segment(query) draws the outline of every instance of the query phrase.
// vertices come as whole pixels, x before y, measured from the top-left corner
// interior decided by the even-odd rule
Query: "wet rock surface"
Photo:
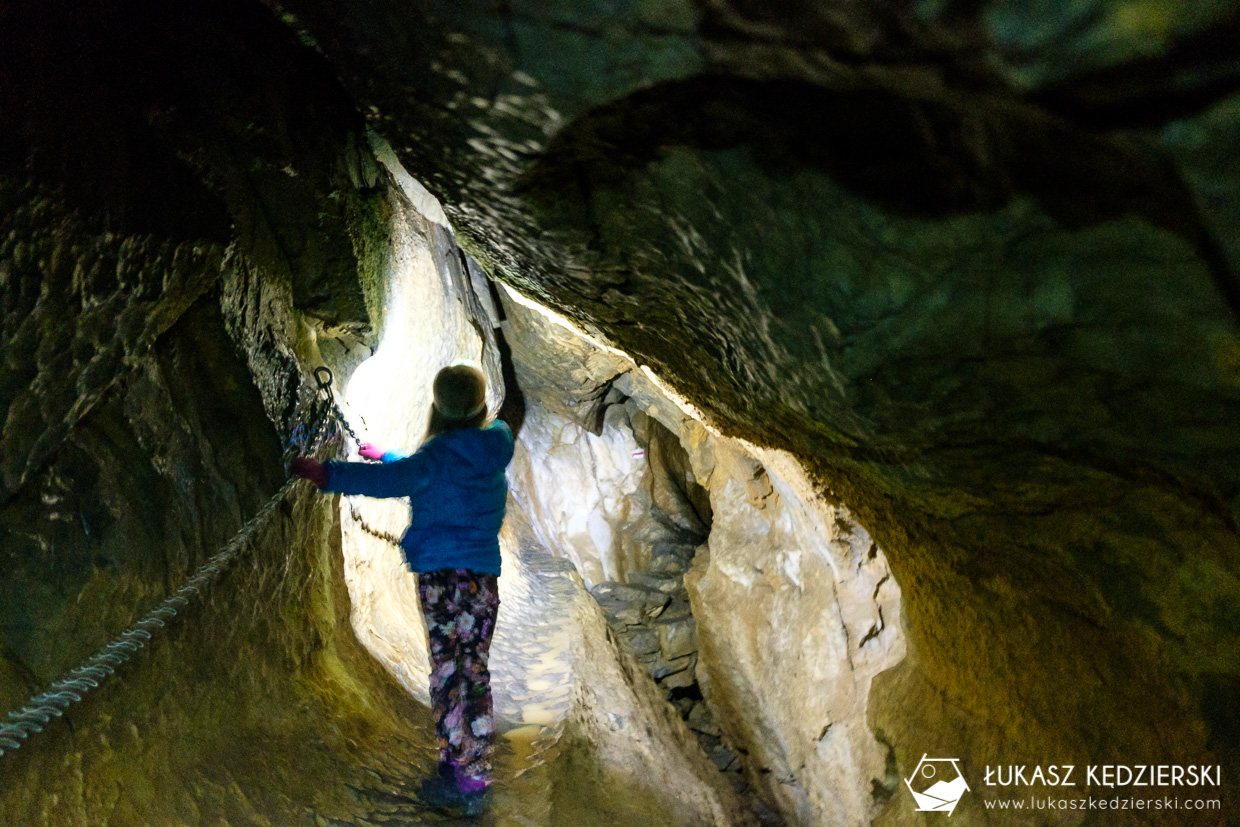
[[[620,648],[628,652],[672,713],[690,728],[702,754],[742,797],[754,818],[773,825],[787,820],[790,812],[801,821],[861,822],[876,812],[867,781],[885,776],[886,749],[867,727],[867,692],[873,676],[898,662],[905,652],[902,632],[883,618],[900,616],[900,595],[880,548],[845,510],[819,504],[796,461],[712,434],[641,371],[516,300],[505,303],[505,327],[518,374],[530,380],[525,386],[532,416],[555,424],[522,433],[514,466],[515,490],[548,548],[587,572],[598,571],[618,546],[639,545],[622,579],[597,581],[590,590]],[[577,542],[573,526],[588,523],[596,498],[563,496],[555,481],[581,473],[570,462],[596,467],[635,462],[638,485],[631,499],[663,486],[659,505],[650,505],[640,520],[618,525],[605,544]],[[613,400],[607,412],[622,408],[624,415],[609,419],[615,431],[607,441],[590,442],[589,417],[574,419],[574,395]],[[536,359],[536,341],[550,342],[565,361]],[[584,440],[591,451],[565,450]],[[593,373],[583,378],[579,366],[586,364]]]
[[[580,756],[606,789],[608,750],[628,756],[613,766],[693,766],[677,783],[698,792],[684,818],[725,822],[735,811],[707,779],[726,739],[750,788],[786,823],[918,823],[900,784],[924,754],[958,755],[972,768],[1021,760],[1220,764],[1235,777],[1240,677],[1240,477],[1235,4],[1188,0],[755,4],[747,2],[341,4],[310,0],[229,1],[221,6],[12,2],[1,9],[0,139],[0,519],[6,570],[0,697],[14,706],[173,588],[280,483],[279,452],[293,450],[308,369],[328,361],[343,379],[380,345],[388,274],[433,246],[444,291],[469,312],[426,311],[454,325],[448,340],[500,374],[498,324],[530,400],[524,490],[569,488],[573,496],[525,496],[531,533],[588,584],[644,585],[640,601],[600,593],[598,626],[634,628],[632,651],[593,636],[578,643],[610,676],[581,697],[556,768]],[[357,644],[338,525],[352,520],[298,496],[203,612],[125,679],[134,695],[107,688],[0,766],[0,816],[14,823],[118,822],[339,823],[404,819],[400,791],[428,755],[421,714]],[[603,347],[508,323],[478,267],[569,318]],[[665,704],[637,649],[674,685],[693,678],[720,732],[697,749],[689,697]],[[403,211],[435,212],[413,177],[439,196],[474,265],[427,227],[401,236]],[[642,728],[607,718],[615,704],[669,717],[660,737],[635,749]],[[658,629],[693,616],[697,651],[670,657]],[[964,824],[1004,823],[979,787],[952,817]],[[678,587],[670,537],[707,531]],[[565,775],[547,813],[581,816]],[[411,441],[418,425],[374,427]],[[396,516],[369,515],[387,533]]]
[[[208,822],[243,823],[313,823],[312,814],[358,812],[346,790],[364,783],[364,767],[378,760],[407,768],[422,748],[407,727],[424,714],[392,685],[351,636],[338,636],[348,615],[339,562],[338,524],[332,511],[307,490],[296,490],[219,582],[182,608],[137,657],[21,748],[4,756],[0,820],[13,824]],[[0,515],[13,591],[3,606],[6,633],[2,703],[10,710],[86,657],[175,589],[225,543],[283,481],[279,441],[216,305],[206,300],[191,307],[75,429],[52,463],[11,500]]]
[[[285,481],[282,454],[305,448],[313,414],[313,331],[356,341],[369,326],[361,290],[368,273],[365,245],[355,253],[351,234],[366,235],[377,177],[358,166],[364,126],[328,74],[315,73],[300,44],[263,10],[241,5],[222,27],[200,9],[151,5],[127,9],[6,7],[0,14],[15,36],[1,58],[0,104],[8,129],[0,151],[0,400],[5,424],[0,439],[0,541],[8,596],[0,604],[0,706],[14,710],[184,584]],[[343,817],[362,812],[347,790],[363,786],[371,763],[407,777],[425,752],[425,713],[388,679],[349,631],[336,512],[302,486],[287,499],[236,562],[202,597],[184,605],[144,651],[14,752],[7,744],[0,768],[0,820],[7,824],[314,823],[315,815]]]
[[[975,765],[1003,763],[1002,753],[1073,755],[1075,761],[1123,761],[1126,754],[1235,765],[1233,718],[1211,711],[1238,692],[1236,616],[1240,509],[1236,368],[1240,298],[1229,223],[1237,205],[1212,183],[1234,179],[1227,100],[1235,95],[1235,8],[1218,4],[1134,2],[845,4],[791,3],[462,5],[421,15],[394,1],[351,16],[317,0],[284,0],[294,30],[310,33],[411,169],[441,196],[471,252],[493,272],[649,367],[728,434],[801,457],[819,494],[847,505],[886,550],[905,594],[910,657],[876,683],[872,716],[906,775],[926,751],[969,755]],[[889,824],[915,819],[908,796],[893,796]],[[984,821],[980,795],[954,817]]]
[[[712,763],[720,770],[736,774],[734,786],[740,794],[746,792],[746,784],[739,776],[740,768],[736,753],[722,742],[721,730],[708,706],[704,703],[696,675],[698,645],[696,632],[697,624],[692,615],[687,591],[683,585],[683,575],[692,560],[693,546],[668,546],[665,552],[680,564],[679,571],[664,571],[657,574],[638,572],[630,573],[627,584],[602,582],[591,590],[619,643],[634,655],[657,683],[662,694],[687,724]]]

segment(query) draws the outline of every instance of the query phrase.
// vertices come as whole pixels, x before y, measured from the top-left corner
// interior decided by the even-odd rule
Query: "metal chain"
[[[23,708],[8,712],[6,721],[0,721],[0,755],[17,750],[30,735],[42,730],[52,717],[61,717],[70,705],[82,700],[83,696],[112,674],[152,639],[152,632],[161,627],[221,575],[246,546],[257,530],[264,525],[301,478],[291,477],[280,488],[218,553],[211,558],[174,594],[166,599],[143,619],[135,623],[91,657],[40,693],[31,697]],[[303,444],[299,446],[306,454],[316,451],[325,440],[327,414],[325,410],[316,416]],[[316,371],[315,377],[320,389],[330,394],[331,376],[329,370],[325,384]],[[332,400],[331,407],[341,423],[345,421]]]
[[[364,532],[378,539],[386,542],[397,547],[401,547],[401,539],[395,535],[374,527],[369,524],[361,514],[356,505],[350,504],[351,516],[352,518]]]
[[[354,443],[360,445],[361,441],[347,420],[337,403],[332,389],[333,375],[331,370],[326,367],[315,368],[314,374],[319,390],[324,394],[324,398],[328,403],[335,415],[339,427],[343,428],[354,441]]]

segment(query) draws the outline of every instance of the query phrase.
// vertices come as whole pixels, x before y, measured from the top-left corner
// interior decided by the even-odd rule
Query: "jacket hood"
[[[437,436],[435,441],[440,443],[441,449],[456,455],[479,473],[484,474],[504,469],[512,458],[513,452],[513,444],[507,428],[492,427],[484,429],[470,428],[446,432]]]

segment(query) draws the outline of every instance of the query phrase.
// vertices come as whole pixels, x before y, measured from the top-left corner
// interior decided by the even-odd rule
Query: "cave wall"
[[[627,397],[616,386],[635,366],[621,355],[606,352],[563,325],[549,321],[540,309],[518,294],[506,291],[501,299],[505,314],[503,333],[525,401],[525,416],[512,466],[516,496],[542,543],[572,562],[588,586],[625,579],[628,573],[649,567],[651,545],[671,532],[654,519],[652,480],[645,439],[639,440],[629,416],[641,410],[623,402]],[[675,406],[667,399],[658,400],[669,418]]]
[[[7,125],[0,147],[0,296],[3,328],[0,522],[5,568],[0,704],[13,710],[158,604],[232,537],[285,480],[282,457],[297,446],[296,429],[310,424],[309,374],[324,350],[355,351],[372,332],[364,289],[378,273],[366,241],[378,237],[388,179],[369,148],[363,125],[329,73],[266,10],[249,5],[141,4],[126,6],[6,4],[0,18],[10,37],[0,61],[0,107]],[[0,760],[0,820],[8,824],[313,823],[358,816],[364,808],[353,793],[429,760],[425,715],[364,651],[350,629],[337,512],[303,485],[282,504],[237,562],[113,677]]]
[[[520,704],[520,715],[500,713],[512,729],[501,731],[514,750],[533,755],[517,778],[500,786],[499,795],[521,795],[513,818],[558,827],[598,824],[757,825],[749,800],[740,794],[703,752],[692,732],[631,651],[627,651],[561,545],[543,546],[520,503],[537,495],[516,475],[507,513],[500,540],[505,572],[500,580],[501,606],[491,664],[493,687],[498,687],[501,708],[514,700]],[[532,648],[539,656],[525,659],[517,674],[507,673],[502,662]],[[549,695],[535,691],[538,684],[554,687]]]
[[[648,465],[639,455],[642,450],[627,422],[622,420],[623,406],[616,406],[596,434],[569,419],[554,414],[537,401],[528,401],[521,443],[528,449],[514,459],[514,474],[524,481],[523,489],[539,492],[522,500],[544,543],[554,546],[571,561],[591,588],[601,582],[623,580],[627,572],[643,570],[650,562],[650,537],[642,544],[643,535],[656,535],[657,527],[651,526]]]
[[[241,559],[200,600],[193,600],[129,665],[3,760],[0,820],[12,824],[119,823],[314,823],[314,816],[347,817],[358,810],[345,785],[366,786],[365,768],[398,775],[430,750],[409,733],[426,716],[379,669],[352,636],[339,540],[339,522],[330,502],[303,488],[296,492],[257,535]],[[3,506],[2,517],[6,563],[4,706],[11,710],[114,637],[182,583],[225,543],[283,482],[280,442],[243,355],[228,331],[218,297],[213,291],[191,306],[70,432],[64,446]],[[271,754],[298,757],[272,763]],[[282,386],[295,377],[272,377]]]
[[[874,682],[867,715],[905,777],[923,752],[960,755],[971,772],[1010,761],[1223,763],[1225,804],[1234,810],[1240,701],[1237,374],[1234,3],[1098,0],[1044,4],[643,3],[453,4],[374,2],[361,12],[311,0],[267,4],[7,5],[0,13],[10,44],[0,55],[0,280],[4,297],[0,514],[11,571],[1,686],[13,705],[158,598],[278,482],[277,442],[294,422],[300,370],[323,356],[348,371],[381,329],[388,212],[400,177],[377,159],[357,108],[399,161],[441,198],[464,244],[492,272],[650,366],[718,432],[796,456],[825,508],[843,504],[886,550],[901,593],[909,656]],[[89,802],[51,768],[61,755],[126,774],[105,743],[121,743],[124,699],[106,694],[38,738],[81,751],[21,751],[0,768],[15,820],[39,822],[116,811],[139,820],[169,803],[137,779]],[[334,550],[318,541],[264,559],[254,577],[278,595],[233,637],[258,659],[227,684],[260,687],[282,639],[333,641],[345,661],[360,653],[345,630]],[[220,813],[265,784],[263,772],[205,772],[220,743],[183,739],[185,754],[165,758],[170,788],[208,778]],[[346,697],[389,708],[381,675],[346,682],[330,657],[285,700],[319,697],[324,716]],[[177,680],[151,726],[212,707]],[[194,351],[226,352],[219,319],[258,389],[245,401],[243,375],[222,357],[200,365]],[[291,743],[341,743],[311,735],[324,719],[314,712],[287,724]],[[186,641],[184,658],[153,654],[150,669],[176,674],[209,646]],[[903,825],[919,818],[905,794],[893,795],[879,822]],[[980,788],[955,815],[964,822],[1003,822],[982,809]],[[234,413],[261,410],[279,428],[236,427]],[[275,573],[286,569],[326,588],[308,597]],[[71,623],[79,595],[101,627]],[[256,455],[243,469],[215,443]],[[333,606],[313,619],[279,606]],[[179,368],[199,370],[203,384],[182,384]],[[277,713],[248,693],[230,701]]]
[[[846,509],[817,501],[802,468],[788,456],[755,452],[761,461],[737,445],[724,442],[713,446],[713,469],[708,481],[715,518],[707,545],[700,549],[686,578],[700,639],[699,670],[705,670],[704,693],[765,794],[791,824],[869,823],[894,792],[897,780],[889,767],[889,745],[877,739],[867,719],[871,682],[881,672],[899,664],[906,652],[900,591],[883,552]]]
[[[822,502],[796,458],[712,433],[694,415],[700,415],[623,354],[607,351],[517,293],[505,293],[503,331],[526,402],[527,414],[510,474],[515,498],[545,547],[573,563],[606,610],[615,636],[629,642],[639,635],[658,636],[662,657],[636,652],[654,677],[679,676],[659,684],[670,709],[692,685],[703,698],[712,723],[703,724],[687,702],[685,720],[726,739],[726,752],[711,754],[721,770],[737,761],[742,776],[736,788],[767,817],[794,824],[867,824],[895,790],[886,745],[876,738],[866,718],[871,680],[905,656],[899,589],[881,549],[845,508]],[[648,587],[671,588],[682,578],[692,610],[687,623],[639,622],[642,603],[625,602]],[[699,490],[710,501],[701,518],[688,493],[674,499],[654,481],[675,468],[683,491]],[[690,564],[666,574],[667,547],[688,545]],[[674,600],[655,617],[675,614]],[[718,737],[701,742],[717,751]],[[660,430],[672,443],[658,447]]]
[[[1221,763],[1236,777],[1238,563],[1237,279],[1230,225],[1235,200],[1212,189],[1235,177],[1228,100],[1234,93],[1235,4],[1131,2],[846,4],[840,3],[376,4],[356,16],[315,0],[271,3],[325,54],[405,164],[440,197],[468,249],[497,275],[653,369],[724,433],[800,456],[823,497],[846,505],[887,550],[904,598],[910,657],[876,682],[869,713],[906,776],[925,752],[961,756],[975,778],[985,766],[1022,761]],[[892,797],[887,823],[915,820],[909,795]],[[983,792],[966,800],[955,817],[984,823]]]

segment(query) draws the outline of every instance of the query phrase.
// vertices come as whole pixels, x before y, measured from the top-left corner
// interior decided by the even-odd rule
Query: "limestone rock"
[[[688,670],[690,674],[696,662],[696,655],[689,655],[674,659],[658,658],[652,663],[649,670],[654,680],[662,680],[668,676],[684,672]]]
[[[720,729],[709,709],[704,703],[698,702],[693,705],[687,719],[688,724],[694,731],[714,736],[720,736]]]
[[[674,555],[652,555],[651,563],[648,572],[655,575],[661,575],[682,576],[687,567],[687,563],[684,559]]]
[[[660,681],[660,686],[666,690],[688,689],[696,684],[696,679],[691,668],[686,668],[680,671],[674,672],[663,677]]]
[[[737,762],[737,756],[732,751],[721,745],[720,745],[711,750],[709,757],[720,771],[726,771]]]
[[[666,595],[674,592],[682,588],[681,577],[674,575],[668,575],[650,572],[632,572],[627,579],[629,584],[639,586],[648,591],[656,591]]]
[[[644,604],[628,602],[616,597],[605,596],[598,599],[599,605],[607,616],[624,626],[641,624],[644,614]]]
[[[711,520],[709,495],[697,482],[691,470],[688,457],[680,443],[680,437],[655,420],[650,420],[647,439],[647,454],[650,470],[651,501],[678,527],[691,534],[705,536]]]
[[[698,550],[685,580],[697,626],[700,685],[707,704],[726,737],[744,752],[740,760],[781,811],[830,813],[842,823],[864,823],[873,805],[863,779],[881,776],[885,754],[865,724],[869,680],[902,657],[905,645],[897,627],[885,625],[861,647],[861,641],[880,613],[875,600],[890,581],[882,558],[865,531],[851,522],[844,511],[813,502],[798,486],[795,468],[767,455],[764,464],[717,440],[711,490],[715,520],[706,546]],[[819,743],[823,721],[833,721],[838,740]],[[899,599],[894,591],[882,599]],[[805,790],[813,790],[812,806]]]
[[[687,597],[682,594],[675,595],[655,618],[659,621],[668,622],[680,621],[691,617],[692,611],[690,603]]]
[[[630,629],[624,634],[623,639],[636,655],[640,656],[659,652],[661,648],[660,636],[647,628],[636,627]]]
[[[658,645],[664,657],[670,660],[690,654],[697,650],[696,623],[693,617],[681,619],[665,619],[661,618],[655,621],[654,627],[657,632]]]

